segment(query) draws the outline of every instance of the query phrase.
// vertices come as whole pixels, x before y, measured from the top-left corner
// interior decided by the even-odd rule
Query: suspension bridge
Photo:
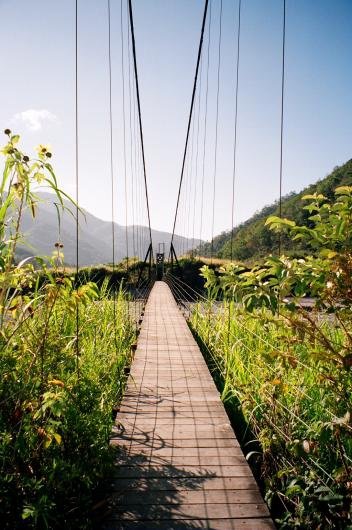
[[[137,348],[125,394],[116,418],[111,443],[119,448],[116,471],[109,503],[108,528],[182,529],[191,528],[233,529],[246,528],[253,530],[274,528],[265,503],[235,436],[215,385],[198,346],[167,284],[159,281],[154,284],[146,306]]]
[[[167,256],[164,248],[155,249],[152,238],[140,92],[137,64],[137,55],[132,3],[128,0],[126,14],[129,53],[128,84],[131,120],[131,93],[134,93],[133,108],[136,118],[134,132],[139,151],[140,173],[144,189],[144,199],[147,216],[149,240],[145,249],[144,265],[149,271],[149,283],[144,292],[144,306],[140,320],[141,325],[135,354],[123,399],[118,409],[110,443],[117,448],[116,471],[109,487],[106,512],[103,518],[104,529],[159,529],[172,530],[193,528],[254,530],[274,528],[271,517],[226,413],[219,393],[198,345],[189,328],[181,307],[194,289],[172,274],[174,269],[179,264],[174,242],[182,207],[188,213],[188,228],[192,233],[192,241],[195,248],[195,204],[192,220],[190,214],[192,192],[196,196],[198,186],[203,196],[210,50],[211,42],[212,11],[218,10],[217,69],[213,190],[213,202],[210,210],[212,230],[211,257],[213,249],[217,163],[222,21],[222,1],[215,3],[205,0],[186,132],[171,240]],[[233,178],[231,220],[234,229],[234,201],[236,169],[238,96],[240,55],[241,3],[238,1],[235,65],[236,83],[234,95],[235,113],[233,156]],[[285,1],[283,7],[281,113],[280,195],[282,178],[282,134],[284,91],[285,25]],[[111,154],[113,145],[113,130],[111,74],[111,16],[109,3],[110,140]],[[199,172],[203,179],[190,185],[186,182],[193,158],[203,162]],[[205,133],[202,146],[199,138],[202,82],[203,89]],[[167,257],[172,272],[164,276],[164,263]],[[111,192],[114,193],[114,169],[111,157]],[[204,204],[199,209],[201,242]],[[123,2],[121,2],[121,34],[123,39],[122,14]],[[124,145],[126,143],[125,118],[124,114]],[[126,149],[125,145],[125,175],[126,171]]]
[[[135,10],[133,0],[74,1],[48,9],[58,26],[65,69],[70,46],[74,45],[74,91],[67,82],[70,105],[74,99],[74,178],[65,192],[58,186],[49,146],[39,145],[34,159],[20,149],[20,135],[5,128],[4,166],[0,189],[0,327],[1,363],[0,408],[1,444],[0,517],[5,528],[93,528],[104,530],[267,530],[277,528],[347,528],[352,519],[351,328],[352,323],[351,266],[352,159],[303,191],[283,196],[285,130],[290,108],[286,101],[287,65],[305,55],[302,9],[284,0],[251,3],[244,0],[203,0],[175,3],[175,11],[159,0]],[[348,33],[341,24],[352,9],[342,0],[339,9],[304,5],[306,33],[319,51],[327,41],[330,54],[334,10],[340,70]],[[4,68],[28,79],[15,52],[14,27],[22,35],[27,27],[42,51],[46,24],[39,33],[31,31],[39,10],[30,21],[27,3],[20,21],[4,3],[0,12],[10,14],[7,41],[12,43]],[[182,51],[178,63],[167,48],[152,65],[140,45],[145,27],[152,42],[156,19],[169,45],[170,32]],[[41,120],[56,122],[56,115],[45,109],[16,112],[10,122],[29,121],[32,133],[41,129]],[[170,151],[148,144],[146,130],[156,133],[160,119]],[[258,208],[274,187],[277,200],[241,224],[245,208]],[[287,54],[286,19],[301,37],[295,53]],[[342,85],[331,65],[312,55],[315,69],[326,70],[326,77]],[[48,57],[43,53],[35,79],[40,84],[49,78]],[[269,154],[271,169],[257,179],[268,144],[276,145],[276,155]],[[149,80],[160,88],[155,105],[145,105]],[[152,219],[163,213],[171,233],[155,230]],[[317,44],[312,20],[320,17],[328,20]],[[100,156],[89,148],[84,123],[93,133]],[[176,85],[181,104],[174,105],[167,84]],[[150,178],[153,147],[160,179]],[[180,133],[175,109],[184,108],[185,119]],[[193,14],[197,33],[182,32]],[[158,59],[172,64],[172,84]],[[298,137],[306,126],[302,113],[295,124]],[[65,49],[72,13],[74,38]],[[298,79],[292,90],[302,111]],[[53,61],[57,79],[64,79],[59,62]],[[315,103],[321,92],[313,82],[310,88]],[[241,180],[245,180],[243,210],[239,200]],[[188,86],[184,73],[188,62],[192,75]],[[246,164],[240,172],[242,145]],[[15,76],[11,87],[24,86]],[[314,201],[301,208],[300,199]],[[42,218],[36,208],[43,201]],[[341,113],[349,106],[340,100]],[[256,51],[265,42],[265,54]],[[152,188],[157,179],[160,195]],[[32,97],[27,83],[25,98]],[[173,209],[165,211],[171,197]]]

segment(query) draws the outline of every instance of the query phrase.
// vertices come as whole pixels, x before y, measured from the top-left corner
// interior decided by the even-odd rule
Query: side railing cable
[[[142,320],[144,314],[144,310],[152,288],[155,282],[155,276],[154,274],[148,277],[139,282],[129,286],[127,289],[128,298],[131,305],[130,315],[135,324],[136,330],[138,330]]]
[[[208,303],[209,305],[209,299],[205,297],[202,291],[194,288],[190,285],[175,275],[168,271],[163,278],[164,280],[170,288],[177,303],[182,310],[186,318],[190,316],[193,306],[199,302]]]

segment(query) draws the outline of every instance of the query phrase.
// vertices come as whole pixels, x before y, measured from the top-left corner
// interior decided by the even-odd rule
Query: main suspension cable
[[[136,51],[135,38],[133,17],[132,4],[132,0],[128,0],[129,10],[129,15],[132,43],[133,56],[134,68],[135,82],[137,102],[139,125],[140,138],[142,155],[143,169],[146,202],[147,208],[148,222],[151,251],[153,256],[153,247],[151,227],[150,216],[150,211],[148,193],[148,189],[146,173],[145,155],[144,148],[143,130],[142,123],[141,110],[138,75],[136,55]]]
[[[179,207],[180,197],[182,186],[186,156],[187,152],[190,129],[192,118],[195,96],[197,84],[199,67],[202,50],[203,43],[204,31],[208,8],[209,0],[205,0],[204,10],[201,31],[197,60],[191,102],[189,115],[186,136],[186,138],[183,156],[181,172],[178,191],[176,207],[171,240],[171,245],[172,247],[174,239],[177,216]],[[170,248],[170,256],[171,254],[171,247]]]

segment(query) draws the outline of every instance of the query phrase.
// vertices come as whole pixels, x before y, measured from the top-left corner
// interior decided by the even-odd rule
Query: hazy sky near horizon
[[[296,191],[324,176],[334,167],[352,158],[352,0],[287,0],[286,64],[283,185],[284,192]],[[29,151],[39,143],[51,143],[54,153],[53,163],[61,186],[71,194],[75,195],[75,143],[74,139],[75,83],[74,0],[49,1],[39,0],[0,0],[0,13],[2,40],[0,69],[2,73],[0,116],[0,129],[8,127],[22,135],[25,148]],[[204,4],[203,0],[133,0],[137,54],[152,228],[171,231],[172,227]],[[283,0],[242,0],[242,17],[239,80],[237,172],[235,190],[235,219],[237,224],[278,197],[279,171],[282,20]],[[107,0],[79,0],[79,152],[80,204],[95,215],[107,220],[111,219],[111,206],[109,133]],[[234,123],[234,102],[238,0],[223,0],[218,143],[214,234],[230,228]],[[123,225],[125,221],[120,10],[121,0],[111,0],[112,58],[112,91],[114,134],[113,153],[115,177],[115,202],[116,221]],[[203,238],[211,237],[211,212],[215,127],[217,54],[220,0],[212,0],[212,12],[205,177]],[[193,179],[190,185],[185,180],[185,191],[193,197],[195,186],[198,197],[195,210],[195,237],[199,235],[202,142],[204,133],[205,56],[203,56],[197,181],[195,185],[196,136],[197,124],[195,120]],[[177,233],[192,236],[193,198],[181,206]],[[135,197],[135,222],[146,222],[140,194]],[[125,96],[128,101],[127,43],[125,39]],[[127,179],[131,180],[130,155],[127,144]],[[126,37],[126,4],[123,0],[123,25]],[[133,223],[130,207],[127,212],[128,224]],[[187,224],[184,213],[190,211]]]

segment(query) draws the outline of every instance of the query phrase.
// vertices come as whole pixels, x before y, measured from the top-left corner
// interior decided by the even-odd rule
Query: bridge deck
[[[120,449],[110,501],[109,520],[105,528],[111,529],[182,530],[196,528],[219,529],[224,530],[245,528],[250,530],[274,528],[267,509],[234,434],[214,383],[200,351],[167,285],[162,282],[156,282],[147,304],[136,353],[123,402],[117,417],[112,440]]]

